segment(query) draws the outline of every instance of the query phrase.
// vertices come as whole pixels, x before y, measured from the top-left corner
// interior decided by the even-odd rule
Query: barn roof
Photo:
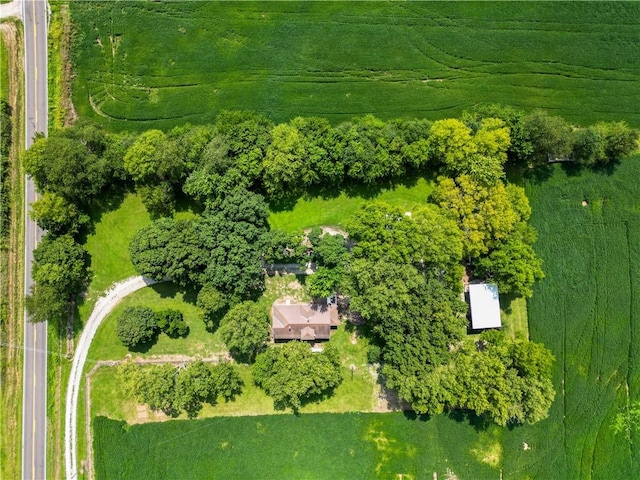
[[[480,329],[495,328],[501,327],[500,305],[497,285],[481,283],[483,284],[469,284],[469,297],[472,329],[476,330]]]

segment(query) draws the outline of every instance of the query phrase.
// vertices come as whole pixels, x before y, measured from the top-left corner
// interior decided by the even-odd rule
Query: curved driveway
[[[90,316],[82,331],[81,335],[76,347],[67,389],[65,419],[65,471],[67,480],[75,480],[77,476],[77,457],[76,453],[78,397],[84,366],[90,346],[100,324],[119,302],[128,295],[140,289],[159,282],[146,277],[136,276],[113,285],[106,295],[98,299]],[[87,448],[91,448],[90,444]]]

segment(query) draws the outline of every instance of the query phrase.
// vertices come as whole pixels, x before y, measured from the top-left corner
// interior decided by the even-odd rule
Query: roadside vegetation
[[[526,109],[545,108],[579,124],[622,119],[640,127],[633,99],[640,94],[637,65],[631,60],[636,56],[637,25],[628,19],[640,17],[640,7],[632,2],[573,2],[506,5],[500,2],[486,2],[470,5],[455,2],[398,4],[394,2],[336,2],[331,4],[278,2],[232,4],[223,2],[184,3],[71,2],[71,15],[77,30],[72,53],[75,67],[74,103],[81,118],[93,120],[114,131],[128,130],[169,129],[177,125],[211,123],[220,110],[240,109],[260,111],[278,123],[300,116],[323,116],[334,124],[371,112],[383,119],[425,117],[433,119],[455,117],[478,103],[503,103]]]
[[[23,203],[24,169],[20,160],[24,142],[22,105],[24,76],[23,71],[22,25],[18,22],[3,20],[0,24],[0,337],[2,344],[0,351],[0,377],[2,386],[0,396],[0,478],[19,478],[21,466],[21,418],[22,376],[23,296],[24,240]]]

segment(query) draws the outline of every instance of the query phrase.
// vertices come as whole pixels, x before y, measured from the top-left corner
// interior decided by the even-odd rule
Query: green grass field
[[[129,194],[123,198],[119,204],[104,212],[96,213],[94,230],[87,237],[84,245],[91,257],[91,266],[92,278],[83,303],[79,309],[78,316],[82,321],[86,321],[91,313],[96,300],[112,284],[137,274],[129,258],[129,243],[134,234],[142,227],[151,222],[150,218],[138,195]]]
[[[359,339],[355,345],[350,342],[350,334],[342,327],[337,331],[332,340],[338,347],[341,353],[343,381],[336,389],[333,396],[322,401],[304,405],[301,409],[301,413],[373,411],[376,407],[378,388],[366,362],[366,339]],[[93,374],[91,382],[91,409],[92,417],[102,415],[113,419],[124,420],[130,423],[146,422],[166,418],[146,408],[146,418],[139,418],[135,401],[129,398],[123,390],[114,368],[108,367],[101,367]],[[219,398],[219,404],[212,406],[206,403],[199,414],[199,418],[226,416],[290,414],[290,411],[278,411],[274,409],[272,399],[265,394],[263,390],[254,385],[249,366],[245,365],[237,365],[245,384],[242,394],[229,403]],[[350,368],[351,364],[355,366],[352,378]],[[179,353],[183,354],[183,350],[175,350],[171,353]],[[92,368],[93,364],[87,364],[87,371]],[[178,418],[186,419],[186,413]]]
[[[336,191],[334,196],[329,195],[299,198],[293,206],[280,210],[273,208],[269,218],[269,222],[272,228],[279,229],[294,233],[315,226],[334,226],[343,227],[345,222],[349,220],[364,202],[373,199],[380,200],[408,210],[418,204],[426,202],[433,188],[433,182],[430,178],[417,177],[405,178],[398,182],[389,182],[383,185],[372,186],[356,185],[342,191]]]
[[[557,397],[552,408],[550,420],[533,429],[534,435],[549,445],[545,458],[527,468],[540,472],[535,478],[558,478],[608,478],[613,474],[620,478],[637,478],[640,455],[637,432],[629,443],[623,436],[614,436],[610,425],[615,414],[629,402],[640,399],[640,324],[638,320],[640,282],[637,273],[640,266],[640,187],[636,179],[640,176],[640,156],[625,159],[613,175],[586,171],[566,173],[557,165],[550,179],[541,184],[529,183],[526,190],[533,208],[532,222],[540,235],[536,248],[543,259],[547,278],[538,285],[528,307],[531,338],[546,344],[558,358],[554,372]]]
[[[88,359],[97,360],[121,360],[129,353],[128,349],[119,342],[116,333],[116,327],[117,319],[125,308],[133,306],[146,306],[158,311],[164,309],[176,309],[182,312],[185,322],[191,327],[188,337],[173,339],[164,334],[160,334],[157,341],[146,353],[133,353],[142,357],[153,355],[180,354],[184,355],[206,357],[225,351],[225,347],[217,334],[212,334],[206,331],[204,322],[198,318],[197,309],[195,305],[195,294],[181,292],[174,284],[163,283],[142,289],[126,297],[101,324],[90,347]]]
[[[432,479],[435,471],[440,478],[467,478],[478,479],[499,478],[499,464],[502,452],[499,446],[500,429],[478,432],[463,423],[442,416],[430,420],[408,419],[401,413],[389,414],[311,414],[296,416],[267,416],[180,421],[127,426],[112,420],[97,418],[95,424],[96,479],[128,479],[129,480],[155,478],[224,479],[236,478],[251,479],[275,479],[279,478],[302,479]]]
[[[444,2],[71,2],[72,18],[76,27],[74,103],[81,118],[92,119],[113,130],[165,129],[182,123],[210,123],[221,109],[245,109],[258,111],[279,122],[298,116],[321,115],[335,122],[371,112],[383,118],[406,117],[442,118],[455,116],[476,103],[498,102],[528,109],[540,107],[579,123],[621,119],[640,127],[636,100],[640,94],[640,58],[637,54],[637,40],[640,33],[640,4],[633,2],[484,2],[470,3]]]

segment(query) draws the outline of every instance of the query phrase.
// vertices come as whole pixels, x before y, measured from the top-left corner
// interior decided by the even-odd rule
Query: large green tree
[[[89,278],[88,263],[88,255],[84,248],[68,235],[54,237],[48,233],[33,252],[34,259],[32,273],[32,278],[36,284],[52,286],[60,296],[68,301],[73,296],[79,293],[85,286]]]
[[[349,220],[346,227],[351,240],[355,242],[352,252],[355,257],[363,257],[372,260],[388,259],[389,261],[407,263],[411,262],[414,246],[411,241],[412,227],[411,219],[399,208],[381,201],[366,202],[359,208],[357,213]]]
[[[264,284],[262,269],[262,253],[268,229],[267,219],[268,213],[266,205],[262,196],[245,190],[234,190],[223,198],[211,203],[202,216],[201,228],[203,247],[210,252],[208,265],[203,274],[201,284],[208,283],[223,292],[247,298],[263,290]]]
[[[212,331],[217,329],[221,320],[228,310],[230,300],[228,296],[221,292],[213,286],[209,284],[205,284],[200,290],[197,295],[196,304],[198,308],[199,315],[205,324],[207,330]]]
[[[522,188],[510,184],[506,186],[501,182],[491,186],[481,185],[465,174],[454,179],[441,177],[433,193],[433,199],[454,218],[463,234],[464,255],[472,257],[477,257],[488,252],[511,234],[518,223],[527,220],[530,213],[530,208]]]
[[[507,151],[510,144],[509,129],[502,120],[495,118],[484,118],[478,122],[476,133],[461,121],[456,119],[438,120],[432,125],[429,138],[430,146],[430,153],[435,161],[443,163],[448,174],[452,176],[469,175],[474,181],[489,185],[497,183],[504,175],[503,166],[507,159]]]
[[[175,282],[183,286],[201,285],[202,275],[209,261],[210,254],[205,247],[200,221],[196,219],[183,219],[175,221],[164,217],[144,227],[135,234],[131,241],[129,248],[131,260],[139,274],[148,276],[156,280],[170,278]]]
[[[293,341],[280,346],[271,347],[257,357],[252,372],[255,383],[274,399],[274,406],[278,409],[291,408],[295,413],[307,401],[313,398],[329,395],[342,381],[342,374],[340,370],[340,360],[333,346],[329,342],[322,353],[313,353],[309,345],[298,341]]]
[[[127,151],[124,157],[124,166],[126,170],[137,183],[156,183],[160,180],[176,181],[180,179],[186,170],[186,164],[179,154],[176,143],[160,130],[148,130],[140,135]]]
[[[74,204],[85,206],[99,194],[109,185],[112,179],[113,170],[104,158],[88,150],[87,145],[80,140],[60,135],[53,135],[47,138],[42,136],[36,138],[33,144],[27,151],[24,158],[26,172],[33,177],[39,191],[44,192],[48,191],[58,194]]]
[[[480,258],[477,262],[477,273],[481,276],[496,282],[501,293],[514,293],[520,296],[531,297],[533,293],[532,288],[535,282],[545,277],[542,268],[542,262],[535,254],[532,245],[535,240],[535,233],[531,227],[522,223],[504,242],[499,245],[486,256]]]
[[[249,189],[260,183],[263,170],[263,160],[271,140],[270,133],[273,126],[269,120],[252,112],[228,111],[219,112],[215,125],[215,133],[202,151],[199,162],[189,177],[184,187],[185,192],[203,201],[209,198],[214,198],[232,191],[238,188]]]
[[[340,265],[345,261],[347,253],[347,249],[344,236],[337,234],[334,235],[326,233],[320,238],[317,245],[314,248],[314,256],[318,264],[324,266],[332,268]]]
[[[388,178],[400,175],[405,171],[402,155],[402,150],[405,145],[401,137],[396,135],[393,124],[384,122],[372,115],[366,115],[340,125],[336,128],[338,143],[334,148],[339,148],[347,177],[356,181],[371,184],[384,178]]]
[[[146,366],[142,367],[132,362],[124,362],[118,366],[117,373],[126,393],[140,402],[148,404],[152,410],[160,410],[173,417],[178,416],[184,410],[190,418],[196,417],[202,407],[202,403],[216,404],[219,397],[229,400],[240,394],[244,384],[236,368],[228,363],[209,364],[198,360],[184,365],[176,366],[169,364]]]
[[[270,322],[268,313],[263,304],[248,301],[238,304],[229,310],[222,320],[220,328],[220,335],[234,357],[244,361],[252,362],[257,354],[265,349],[270,333]]]
[[[272,139],[263,162],[264,170],[263,181],[267,192],[271,198],[294,196],[300,195],[304,188],[317,182],[318,177],[312,169],[308,157],[307,147],[304,136],[299,132],[297,128],[289,124],[279,124],[272,129],[271,134]]]
[[[460,263],[463,253],[462,233],[454,220],[436,205],[418,205],[408,212],[382,202],[377,201],[364,203],[346,225],[351,239],[354,243],[353,252],[354,257],[411,264],[423,271],[428,271],[447,278],[455,285],[461,277]]]
[[[41,197],[31,204],[31,209],[29,213],[31,219],[37,221],[38,225],[49,232],[57,235],[67,233],[73,235],[77,234],[81,227],[89,222],[89,216],[79,211],[78,207],[61,196],[57,194],[49,192],[45,192]]]
[[[553,159],[567,159],[572,152],[573,144],[573,133],[571,125],[561,117],[548,115],[545,111],[538,110],[526,116],[523,120],[523,125],[527,135],[533,147],[533,151],[532,158],[534,165],[542,165]]]

